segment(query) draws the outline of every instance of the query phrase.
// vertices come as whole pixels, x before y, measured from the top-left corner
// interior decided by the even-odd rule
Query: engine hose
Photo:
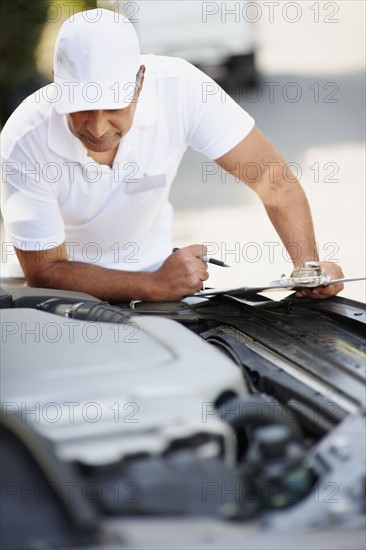
[[[37,305],[36,308],[43,311],[63,316],[68,318],[96,322],[103,322],[121,324],[127,323],[130,316],[127,312],[122,312],[119,308],[111,306],[106,302],[85,301],[81,302],[74,300],[69,300],[53,298]]]
[[[252,394],[233,398],[227,401],[219,407],[218,412],[223,422],[227,422],[235,429],[244,428],[247,436],[248,440],[252,440],[252,432],[256,427],[274,424],[286,425],[290,430],[291,436],[297,441],[302,441],[303,435],[301,428],[294,414],[275,399],[267,395],[257,396]]]

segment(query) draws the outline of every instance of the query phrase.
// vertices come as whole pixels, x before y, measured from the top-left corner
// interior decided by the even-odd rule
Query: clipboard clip
[[[325,270],[321,266],[320,262],[314,261],[307,261],[301,266],[294,269],[290,277],[286,277],[284,273],[280,279],[280,283],[285,287],[297,286],[310,287],[315,287],[329,284],[331,278]]]

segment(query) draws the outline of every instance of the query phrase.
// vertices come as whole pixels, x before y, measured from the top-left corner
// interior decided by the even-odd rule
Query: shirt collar
[[[80,141],[74,136],[68,128],[65,115],[58,114],[52,104],[50,115],[48,131],[48,142],[49,148],[57,154],[72,161],[81,162],[84,156],[84,147]]]

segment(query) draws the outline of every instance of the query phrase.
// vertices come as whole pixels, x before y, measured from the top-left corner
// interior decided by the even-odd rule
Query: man
[[[80,290],[110,301],[142,300],[176,300],[200,290],[208,277],[207,264],[201,258],[207,250],[201,245],[192,245],[171,254],[171,231],[172,209],[167,199],[170,187],[184,152],[188,145],[205,154],[223,168],[243,180],[244,167],[250,162],[260,166],[259,175],[246,182],[260,197],[272,222],[296,266],[308,260],[317,260],[314,232],[308,203],[300,185],[295,179],[290,183],[282,177],[285,162],[254,124],[253,119],[230,98],[221,93],[206,95],[207,85],[214,83],[207,76],[183,60],[151,55],[140,56],[138,39],[130,22],[110,11],[97,9],[76,14],[64,23],[57,38],[54,62],[54,83],[33,94],[14,113],[4,128],[2,141],[4,178],[2,204],[7,243],[12,243],[26,279],[31,286]],[[340,284],[302,293],[317,298],[333,295],[343,289]],[[340,278],[343,274],[338,266],[330,262],[322,264],[332,278]]]

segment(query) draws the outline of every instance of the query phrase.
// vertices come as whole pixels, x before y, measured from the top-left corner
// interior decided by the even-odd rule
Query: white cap
[[[104,110],[125,108],[131,103],[135,89],[136,76],[140,66],[140,52],[138,38],[133,26],[126,17],[112,11],[100,8],[77,13],[66,20],[59,32],[56,42],[54,60],[54,82],[58,89],[57,98],[55,102],[55,108],[58,113],[62,114],[88,110]]]

